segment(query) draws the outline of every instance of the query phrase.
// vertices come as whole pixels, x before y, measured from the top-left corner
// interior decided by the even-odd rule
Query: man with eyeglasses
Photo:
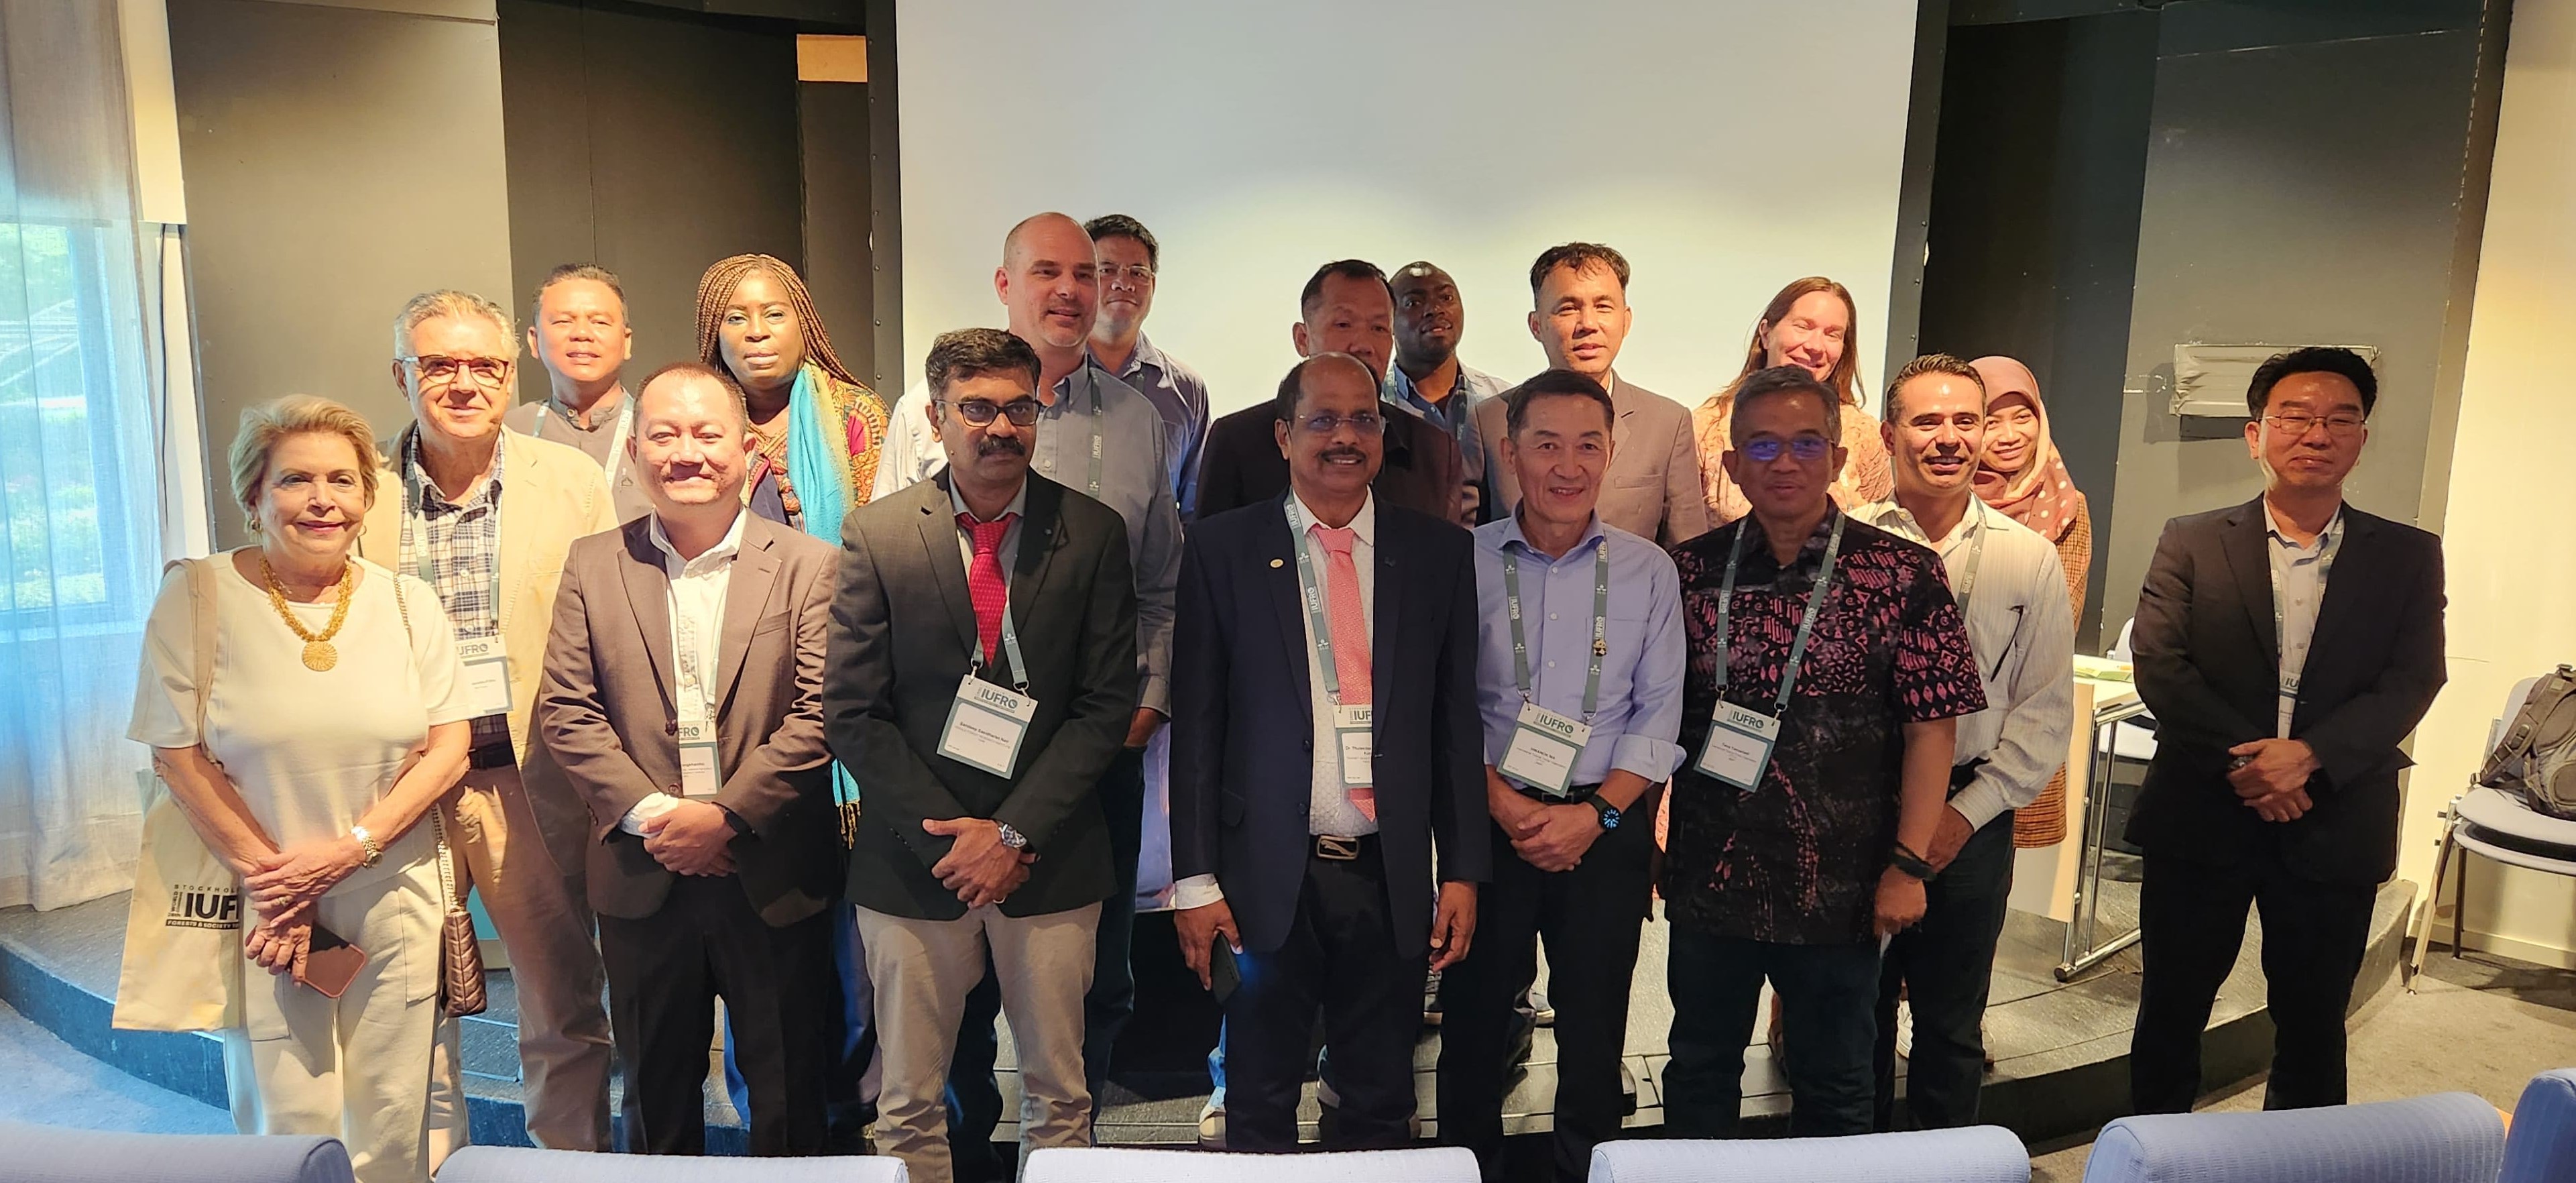
[[[528,1136],[545,1149],[610,1150],[607,1100],[612,1040],[602,1002],[604,976],[584,887],[589,811],[562,776],[531,722],[561,571],[574,539],[618,526],[602,467],[579,450],[507,429],[517,345],[509,311],[478,295],[442,289],[413,297],[396,318],[391,375],[415,419],[384,448],[383,488],[400,494],[376,498],[359,540],[363,558],[430,582],[454,626],[478,717],[473,720],[470,768],[446,810],[460,893],[476,890],[511,958]],[[462,1097],[455,1104],[455,1136],[462,1139]]]
[[[1192,514],[1195,501],[1200,448],[1211,423],[1206,383],[1194,369],[1172,358],[1146,338],[1142,328],[1153,307],[1159,270],[1159,241],[1139,220],[1121,213],[1092,218],[1083,225],[1099,256],[1100,312],[1091,332],[1090,349],[1098,365],[1151,400],[1165,421],[1174,495],[1184,519]]]
[[[1229,1111],[1223,1140],[1232,1150],[1293,1151],[1301,1084],[1313,1062],[1311,1037],[1320,1014],[1339,1102],[1324,1143],[1333,1148],[1392,1146],[1410,1141],[1415,1105],[1413,1054],[1423,976],[1470,953],[1478,886],[1491,870],[1483,820],[1482,739],[1475,712],[1476,604],[1472,538],[1448,520],[1386,504],[1372,493],[1387,423],[1375,372],[1347,354],[1321,353],[1290,369],[1272,403],[1273,447],[1287,457],[1290,485],[1280,497],[1200,520],[1191,531],[1182,580],[1172,783],[1176,924],[1183,957],[1223,1005]]]
[[[2247,450],[2265,477],[2262,496],[2241,505],[2168,521],[2140,591],[2132,642],[2138,691],[2159,722],[2159,741],[2125,834],[2145,855],[2139,917],[2144,969],[2130,1068],[2133,1105],[2140,1112],[2189,1112],[2199,1092],[2201,1038],[2218,991],[2237,959],[2249,908],[2260,908],[2268,1011],[2277,1030],[2264,1104],[2267,1109],[2338,1105],[2346,1100],[2345,1018],[2366,946],[2376,887],[2394,872],[2399,834],[2399,774],[2408,762],[2400,747],[2444,684],[2444,563],[2438,536],[2349,506],[2342,487],[2365,446],[2379,384],[2367,361],[2346,348],[2303,348],[2272,357],[2257,369],[2248,390]]]
[[[1042,213],[1023,220],[1007,233],[993,288],[1007,310],[1009,332],[1030,346],[1041,362],[1035,416],[1024,439],[1032,471],[1114,509],[1126,524],[1137,603],[1140,693],[1122,751],[1101,776],[1100,807],[1107,810],[1119,891],[1103,909],[1084,1057],[1095,1094],[1105,1079],[1111,1047],[1133,1008],[1134,983],[1128,955],[1142,840],[1146,749],[1171,712],[1168,682],[1174,589],[1180,558],[1180,529],[1163,418],[1151,401],[1097,364],[1088,350],[1100,300],[1097,249],[1080,224],[1062,213]],[[998,984],[988,981],[969,998],[952,1073],[956,1105],[951,1124],[960,1176],[971,1179],[1000,1178],[1002,1169],[989,1138],[1001,1114],[1001,1095],[991,1076],[998,1047],[992,1024],[1003,1002]],[[935,473],[949,462],[934,428],[940,414],[927,382],[909,389],[893,412],[894,453],[880,462],[874,496],[884,497]]]
[[[1399,268],[1389,281],[1395,309],[1393,362],[1387,369],[1380,389],[1384,400],[1421,418],[1450,435],[1461,452],[1463,489],[1462,524],[1473,526],[1488,515],[1482,513],[1482,487],[1491,458],[1473,420],[1476,407],[1502,394],[1506,385],[1494,376],[1464,365],[1456,354],[1464,329],[1463,304],[1457,283],[1445,270],[1425,260]]]
[[[1124,523],[1114,511],[1031,469],[1032,436],[1041,431],[1041,356],[1018,337],[995,329],[943,333],[924,364],[936,431],[949,462],[931,479],[872,501],[849,516],[821,699],[833,755],[862,774],[865,803],[847,873],[872,986],[883,1067],[877,1143],[925,1183],[958,1178],[941,1094],[972,990],[990,979],[1015,1036],[1021,1088],[1020,1151],[1090,1144],[1092,1100],[1085,1081],[1086,992],[1092,985],[1100,914],[1119,889],[1101,785],[1129,732],[1138,691],[1138,606]]]
[[[1291,326],[1291,340],[1300,358],[1338,351],[1359,360],[1377,382],[1383,383],[1394,341],[1394,307],[1384,272],[1366,260],[1346,259],[1323,264],[1308,280],[1299,298],[1300,319]],[[1204,450],[1196,516],[1209,517],[1237,507],[1276,500],[1290,488],[1290,466],[1273,434],[1276,418],[1268,406],[1255,406],[1220,418],[1212,426]],[[1456,443],[1424,421],[1409,415],[1390,419],[1379,436],[1381,460],[1372,489],[1384,501],[1456,523],[1462,514],[1461,461]]]
[[[1662,889],[1671,928],[1667,974],[1674,1010],[1664,1088],[1668,1129],[1678,1138],[1732,1137],[1739,1126],[1745,1051],[1766,976],[1784,998],[1791,1137],[1869,1133],[1876,1094],[1871,1062],[1883,943],[1924,916],[1929,860],[1951,778],[1957,720],[1988,705],[1965,626],[1933,551],[1836,512],[1828,490],[1843,461],[1837,395],[1800,366],[1759,370],[1739,387],[1722,462],[1752,503],[1750,515],[1674,548],[1689,653],[1679,738],[1687,759],[1674,778]]]

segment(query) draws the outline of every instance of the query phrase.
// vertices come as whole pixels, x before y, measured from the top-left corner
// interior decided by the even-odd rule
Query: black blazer
[[[1174,875],[1216,874],[1249,950],[1279,949],[1291,925],[1308,863],[1314,723],[1302,600],[1283,496],[1199,521],[1188,533],[1177,600],[1170,798]],[[1423,956],[1431,927],[1435,846],[1439,879],[1482,883],[1490,876],[1482,731],[1475,701],[1477,601],[1471,536],[1456,525],[1379,501],[1377,506],[1372,655],[1377,809],[1390,915],[1400,956]]]
[[[1006,822],[1027,836],[1037,860],[1026,883],[1000,906],[1005,915],[1028,916],[1068,910],[1104,900],[1114,890],[1108,829],[1095,792],[1097,781],[1123,745],[1139,698],[1135,637],[1137,607],[1124,522],[1113,510],[1031,472],[1008,597],[1037,709],[1008,780],[936,754],[940,736],[968,662],[976,623],[956,531],[948,473],[943,473],[852,511],[845,524],[840,583],[833,608],[822,702],[831,749],[857,781],[863,808],[847,877],[850,900],[888,915],[934,920],[958,919],[966,906],[930,872],[954,841],[922,830],[922,820],[969,816]]]
[[[1289,490],[1289,468],[1276,440],[1274,405],[1267,401],[1217,419],[1201,447],[1201,467],[1193,520],[1202,520],[1236,508],[1281,499]],[[1463,464],[1456,440],[1402,409],[1380,406],[1386,422],[1382,465],[1371,486],[1381,506],[1394,505],[1451,522],[1460,520],[1463,502]]]
[[[2315,808],[2295,822],[2265,823],[2236,796],[2226,779],[2229,747],[2276,735],[2278,642],[2272,608],[2266,513],[2260,498],[2244,505],[2171,520],[2166,524],[2141,590],[2132,641],[2137,689],[2159,724],[2158,746],[2127,829],[2127,838],[2153,856],[2211,862],[2275,861],[2294,875],[2321,883],[2377,884],[2395,871],[2399,819],[2398,773],[2412,762],[2398,749],[2445,683],[2443,560],[2438,536],[2344,506],[2344,537],[2326,585],[2290,734],[2312,746],[2322,767],[2307,787]]]

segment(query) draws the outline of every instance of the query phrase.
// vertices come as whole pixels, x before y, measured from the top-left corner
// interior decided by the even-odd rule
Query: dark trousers
[[[1628,812],[1640,822],[1601,834],[1575,868],[1547,874],[1520,858],[1500,826],[1490,826],[1495,878],[1479,892],[1477,929],[1467,957],[1443,973],[1443,1020],[1436,1086],[1442,1142],[1474,1150],[1486,1179],[1501,1178],[1504,1136],[1501,1111],[1519,1024],[1515,1003],[1534,982],[1538,941],[1544,939],[1551,971],[1549,997],[1556,1010],[1557,1079],[1552,1146],[1557,1179],[1585,1180],[1594,1143],[1618,1136],[1625,1106],[1620,1077],[1634,967],[1650,899],[1655,793],[1651,792]]]
[[[1976,1125],[1985,1054],[1982,1024],[2014,869],[2013,811],[2007,810],[1973,833],[1947,868],[1926,884],[1927,910],[1920,924],[1894,937],[1884,955],[1877,1004],[1875,1129],[1895,1129],[1895,1022],[1900,989],[1909,1000],[1914,1034],[1907,1081],[1908,1128],[1921,1129],[1959,1128]]]
[[[1134,1008],[1135,985],[1130,956],[1142,835],[1144,749],[1120,749],[1096,785],[1109,830],[1115,887],[1100,909],[1093,983],[1085,998],[1084,1067],[1096,1118],[1107,1077],[1111,1049]],[[968,994],[950,1070],[947,1094],[952,1163],[959,1181],[999,1179],[1005,1175],[991,1138],[1001,1114],[1001,1097],[992,1075],[998,1052],[995,1022],[1001,1011],[1000,989],[988,966],[987,976]]]
[[[641,921],[599,916],[600,944],[609,987],[613,1035],[625,1073],[630,1151],[700,1156],[705,1150],[703,1093],[718,997],[725,1002],[735,1054],[748,1089],[749,1148],[756,1155],[817,1154],[824,1148],[831,962],[828,912],[776,929],[761,921],[734,876],[681,876],[658,913]]]
[[[1667,1134],[1682,1138],[1734,1137],[1740,1116],[1744,1062],[1765,977],[1787,1001],[1780,1009],[1790,1055],[1781,1067],[1792,1091],[1791,1137],[1871,1133],[1874,1087],[1871,1068],[1880,957],[1876,940],[1832,945],[1796,945],[1714,936],[1675,927],[1670,934],[1668,986],[1674,1012],[1664,1084]]]
[[[829,1150],[833,1153],[858,1153],[874,1120],[874,1103],[863,1096],[864,1075],[874,1052],[870,994],[858,943],[854,905],[836,899],[826,910],[835,979],[826,1015],[831,1024],[826,1106]],[[729,1018],[722,1062],[727,1093],[738,1114],[750,1113],[749,1087],[741,1072]],[[636,1121],[631,1098],[621,1109],[630,1122]]]
[[[1232,1150],[1287,1152],[1297,1148],[1296,1110],[1302,1083],[1315,1062],[1312,1035],[1320,1012],[1332,1062],[1331,1073],[1341,1104],[1324,1142],[1331,1149],[1391,1147],[1410,1143],[1415,1101],[1413,1051],[1421,1023],[1424,961],[1397,953],[1378,839],[1362,838],[1357,860],[1337,861],[1310,856],[1292,927],[1278,950],[1240,954],[1241,984],[1226,1003],[1227,1145]]]
[[[2327,884],[2299,878],[2272,864],[2213,864],[2150,855],[2145,861],[2140,910],[2142,959],[2141,996],[2130,1061],[2133,1108],[2140,1113],[2189,1112],[2200,1092],[2202,1039],[2217,994],[2239,955],[2249,905],[2259,908],[2263,926],[2261,955],[2269,1014],[2276,1027],[2274,1055],[2264,1103],[2267,1110],[2338,1105],[2346,1102],[2346,1015],[2367,942],[2375,888],[2369,885]]]

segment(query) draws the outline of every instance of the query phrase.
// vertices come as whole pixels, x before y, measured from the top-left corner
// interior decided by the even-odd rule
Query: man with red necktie
[[[1487,878],[1482,735],[1475,704],[1476,596],[1471,536],[1452,523],[1378,502],[1370,492],[1387,420],[1371,370],[1346,354],[1321,353],[1292,368],[1274,399],[1275,439],[1290,468],[1289,494],[1202,519],[1186,541],[1176,623],[1172,803],[1176,922],[1188,964],[1224,996],[1230,1149],[1294,1150],[1297,1109],[1316,1017],[1322,1015],[1340,1105],[1326,1144],[1338,1148],[1404,1144],[1414,1111],[1413,1054],[1424,974],[1466,956],[1475,925],[1476,885]]]
[[[1124,742],[1138,698],[1135,594],[1124,522],[1112,509],[1029,471],[1040,361],[1027,343],[1001,330],[965,329],[936,339],[925,364],[947,466],[940,474],[854,511],[848,520],[822,700],[834,756],[860,773],[865,801],[847,881],[866,953],[883,1062],[877,1146],[905,1161],[914,1180],[949,1183],[953,1175],[942,1095],[967,992],[994,966],[1021,1063],[1021,1149],[1089,1144],[1090,1102],[1081,1054],[1100,903],[1115,890],[1110,838],[1095,785]]]

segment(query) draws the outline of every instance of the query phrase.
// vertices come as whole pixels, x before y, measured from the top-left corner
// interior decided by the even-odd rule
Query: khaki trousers
[[[874,988],[874,1012],[883,1070],[877,1130],[878,1151],[903,1159],[915,1183],[953,1183],[953,1170],[947,1138],[944,1092],[967,993],[985,978],[988,951],[1018,1058],[1022,1089],[1020,1146],[1022,1163],[1033,1149],[1091,1144],[1090,1103],[1083,1063],[1084,999],[1093,978],[1099,903],[1067,911],[1015,919],[988,905],[951,921],[915,920],[857,908],[868,974]]]
[[[612,1059],[610,1030],[602,1000],[605,979],[577,863],[567,872],[550,852],[517,768],[469,770],[447,808],[459,893],[477,890],[507,952],[517,1000],[525,1121],[529,1138],[542,1148],[598,1152],[611,1149],[608,1096]]]
[[[438,1054],[439,1045],[454,1038],[454,1022],[441,1020],[436,999],[439,917],[435,864],[426,861],[373,882],[328,892],[318,903],[316,921],[366,952],[369,960],[348,989],[336,1000],[283,976],[246,965],[243,998],[244,1028],[224,1032],[225,1057],[237,1129],[244,1134],[329,1135],[343,1140],[359,1183],[417,1183],[429,1178],[448,1139],[432,1135],[432,1093],[455,1097],[454,1061]]]

